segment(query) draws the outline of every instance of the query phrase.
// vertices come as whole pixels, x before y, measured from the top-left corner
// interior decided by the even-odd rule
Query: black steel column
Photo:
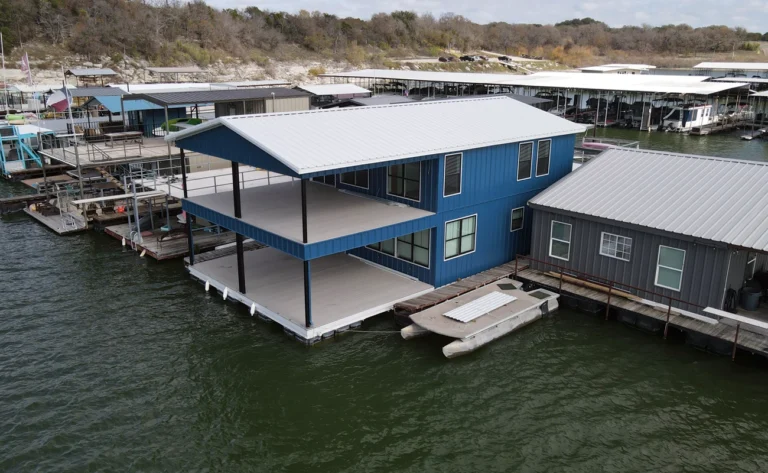
[[[182,176],[183,196],[185,199],[188,198],[187,183],[187,177],[186,166],[185,153],[184,149],[180,149],[181,171]]]
[[[194,265],[194,248],[192,227],[193,221],[193,216],[187,212],[186,215],[186,221],[188,241],[189,261],[190,266]]]
[[[237,256],[238,278],[238,289],[241,294],[245,294],[246,290],[245,281],[244,256],[243,241],[243,237],[240,233],[236,233],[236,248]],[[240,182],[239,163],[232,161],[232,175],[234,206],[234,216],[239,219],[242,218],[241,207]]]
[[[304,276],[304,291],[305,313],[305,325],[307,328],[313,325],[312,319],[311,296],[311,268],[310,261],[305,259],[303,262]],[[307,183],[306,179],[301,179],[301,199],[302,221],[302,231],[303,241],[306,249],[306,244],[308,241],[307,206],[307,191],[306,189]]]

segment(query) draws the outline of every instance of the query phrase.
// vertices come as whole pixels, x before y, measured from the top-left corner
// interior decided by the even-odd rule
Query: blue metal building
[[[303,261],[304,330],[288,327],[307,340],[324,334],[326,330],[313,322],[313,309],[320,310],[312,297],[313,262],[341,253],[408,276],[432,289],[509,261],[518,253],[527,252],[530,245],[530,214],[525,202],[571,171],[575,135],[585,128],[505,97],[487,98],[221,118],[169,136],[177,147],[233,161],[234,191],[185,199],[182,207],[189,213],[238,233],[237,293],[244,296],[252,292],[246,285],[246,264],[241,250],[243,238],[251,238]],[[290,176],[296,181],[243,190],[237,181],[239,163]],[[256,309],[277,320],[282,316],[248,297]],[[190,230],[190,253],[195,248]]]

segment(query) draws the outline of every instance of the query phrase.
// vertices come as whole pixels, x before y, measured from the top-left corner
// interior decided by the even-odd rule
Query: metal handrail
[[[608,297],[605,316],[607,321],[609,315],[611,298],[614,289],[624,292],[623,289],[630,289],[660,297],[662,300],[667,299],[668,303],[667,305],[666,322],[664,332],[664,338],[667,338],[669,322],[673,302],[680,304],[686,304],[701,309],[706,307],[698,304],[643,288],[623,283],[603,277],[580,271],[554,263],[538,259],[528,256],[518,254],[515,258],[515,279],[518,275],[518,261],[522,259],[542,264],[559,270],[559,289],[562,293],[563,276],[565,275],[587,283],[599,285],[608,289]]]

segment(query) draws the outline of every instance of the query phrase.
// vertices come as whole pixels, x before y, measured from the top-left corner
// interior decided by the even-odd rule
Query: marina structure
[[[295,89],[304,91],[312,95],[311,103],[312,107],[319,108],[331,105],[337,104],[342,101],[359,98],[369,98],[372,94],[370,90],[358,86],[354,84],[311,84],[295,86]]]
[[[585,128],[503,96],[399,105],[360,107],[293,113],[223,117],[166,137],[178,147],[232,161],[233,191],[184,199],[183,208],[191,218],[200,218],[238,233],[236,254],[196,263],[193,236],[190,232],[189,274],[280,325],[304,342],[312,343],[391,308],[394,304],[512,260],[516,252],[526,252],[531,243],[525,202],[571,171],[575,135]],[[296,179],[292,181],[243,190],[239,182],[239,165],[253,166]],[[246,252],[241,249],[246,237],[270,247]]]
[[[590,123],[599,126],[621,126],[650,130],[659,128],[664,118],[676,106],[687,103],[712,104],[718,115],[733,111],[749,94],[746,82],[712,82],[708,76],[683,76],[640,74],[594,74],[578,72],[542,72],[526,75],[440,72],[403,70],[361,70],[355,71],[323,74],[333,82],[352,82],[378,93],[394,93],[422,99],[451,96],[482,95],[507,93],[551,99],[553,103],[553,111],[566,118],[582,123]],[[743,121],[732,119],[731,124]]]
[[[768,63],[750,62],[703,62],[693,66],[693,69],[699,73],[712,76],[720,75],[720,76],[761,78],[768,78]]]

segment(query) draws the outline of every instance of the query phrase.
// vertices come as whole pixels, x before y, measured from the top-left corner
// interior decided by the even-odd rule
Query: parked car
[[[471,62],[475,61],[475,60],[474,56],[464,55],[459,58],[462,61],[466,61]]]
[[[503,62],[509,62],[512,60],[509,57],[505,56],[499,56],[498,59],[498,61]]]
[[[487,61],[489,60],[488,57],[480,55],[475,57],[479,58],[477,59],[480,60]]]
[[[442,57],[442,56],[438,58],[438,61],[441,62],[449,62],[449,59],[446,57]]]

